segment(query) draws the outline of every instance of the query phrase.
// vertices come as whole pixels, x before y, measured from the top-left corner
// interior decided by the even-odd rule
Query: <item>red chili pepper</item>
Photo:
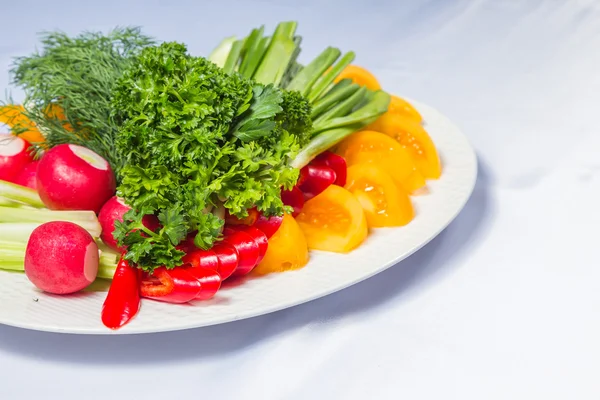
[[[138,312],[140,308],[140,281],[141,271],[136,268],[130,266],[127,260],[121,259],[117,266],[112,282],[103,306],[101,316],[103,324],[111,329],[118,329],[130,321]]]
[[[248,273],[257,265],[257,261],[259,257],[259,246],[251,235],[245,232],[225,228],[225,236],[223,242],[228,243],[234,247],[238,254],[238,265],[233,274],[237,276],[244,275]]]
[[[344,158],[334,153],[329,151],[325,151],[317,156],[310,164],[318,166],[326,166],[330,168],[334,171],[336,175],[336,179],[334,184],[342,187],[346,184],[347,174],[347,164]]]
[[[293,208],[292,216],[297,216],[301,211],[304,205],[304,195],[300,189],[296,186],[291,190],[287,191],[283,189],[281,193],[281,198],[284,204]]]
[[[256,221],[253,226],[254,226],[260,230],[266,235],[267,239],[273,236],[281,226],[283,220],[283,216],[277,216],[265,217],[262,213]]]
[[[154,270],[153,274],[142,280],[140,290],[142,297],[150,298],[156,300],[173,303],[186,303],[196,298],[199,294],[201,290],[201,283],[187,268],[179,267],[169,270],[164,267],[161,267]]]
[[[253,226],[236,226],[232,228],[235,230],[242,231],[249,234],[257,244],[259,248],[259,256],[255,264],[258,265],[265,255],[268,247],[268,241],[267,237],[264,232]]]
[[[314,165],[309,164],[301,169],[300,176],[297,186],[303,193],[306,201],[316,196],[322,192],[328,187],[336,181],[336,173],[331,167]]]
[[[219,267],[219,260],[217,256],[213,250],[207,250],[197,249],[191,251],[182,258],[183,264],[188,264],[193,267],[201,267],[213,270],[214,271],[218,271]]]
[[[218,271],[220,276],[222,280],[224,280],[231,276],[238,267],[238,260],[239,256],[237,250],[231,244],[224,242],[216,242],[212,249],[215,253],[218,259],[219,263]]]
[[[218,272],[214,270],[208,268],[200,267],[191,267],[187,268],[187,272],[194,276],[201,284],[201,290],[195,298],[197,300],[206,300],[212,298],[218,291],[221,285],[222,279]]]

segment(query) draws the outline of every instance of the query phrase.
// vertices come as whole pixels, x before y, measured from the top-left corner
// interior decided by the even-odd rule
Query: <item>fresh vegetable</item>
[[[113,196],[103,205],[98,215],[98,220],[101,224],[102,230],[100,237],[105,244],[114,250],[122,252],[126,250],[124,247],[119,247],[117,241],[114,237],[113,234],[115,226],[115,221],[123,222],[123,217],[131,208],[125,204],[123,200],[117,196]],[[154,215],[145,215],[142,219],[142,224],[147,228],[153,231],[159,228],[159,224],[158,221]]]
[[[224,237],[223,242],[229,244],[236,249],[238,256],[238,264],[236,269],[232,275],[235,276],[242,276],[248,274],[256,266],[260,256],[260,249],[259,245],[251,235],[242,231],[230,231]]]
[[[355,83],[361,86],[364,86],[372,90],[380,90],[381,86],[375,76],[370,72],[364,68],[356,65],[349,65],[336,77],[335,82],[338,82],[344,79],[351,79]]]
[[[189,251],[183,258],[184,265],[188,265],[192,267],[200,267],[213,270],[218,272],[219,266],[219,259],[216,254],[214,250],[208,250],[197,249]]]
[[[344,158],[334,153],[329,151],[325,151],[317,156],[311,163],[312,165],[321,166],[325,166],[331,168],[335,173],[336,180],[333,183],[339,186],[343,186],[346,184],[347,174],[347,166],[346,162]]]
[[[253,225],[264,233],[268,239],[272,237],[275,234],[282,224],[283,218],[282,216],[277,216],[265,217],[264,215],[260,215],[256,221]]]
[[[253,84],[237,75],[227,75],[207,60],[188,55],[185,46],[175,43],[165,43],[159,46],[146,48],[118,82],[112,107],[125,120],[116,146],[127,162],[121,171],[122,182],[118,188],[118,195],[135,210],[126,214],[123,223],[116,223],[115,236],[121,245],[127,245],[126,259],[149,271],[161,265],[171,268],[180,265],[184,253],[175,247],[191,232],[196,231],[194,241],[198,248],[209,249],[219,237],[224,220],[210,212],[224,208],[232,215],[242,219],[254,207],[267,216],[283,214],[284,207],[280,195],[281,187],[290,188],[296,183],[298,172],[289,165],[292,157],[306,140],[303,122],[310,110],[298,103],[307,102],[270,85]],[[163,227],[154,233],[143,228],[140,217],[144,214],[156,214]],[[146,235],[132,234],[137,228]]]
[[[93,238],[86,230],[70,222],[56,221],[46,223],[38,227],[32,232],[27,245],[24,263],[25,273],[30,281],[41,290],[55,294],[70,294],[85,288],[96,279],[99,261],[98,247]]]
[[[41,46],[40,51],[28,56],[17,58],[12,68],[13,84],[24,90],[26,95],[24,111],[19,115],[15,115],[16,119],[24,122],[24,127],[14,127],[12,131],[21,135],[35,146],[38,152],[66,143],[87,147],[107,160],[115,171],[119,171],[124,161],[123,155],[115,150],[115,143],[122,121],[114,114],[110,103],[113,87],[137,54],[145,47],[152,44],[152,39],[144,35],[136,28],[118,28],[105,35],[98,32],[88,32],[72,38],[61,32],[44,33],[41,38]],[[44,138],[34,137],[30,122],[44,133]]]
[[[336,174],[334,170],[327,166],[322,166],[310,164],[304,167],[303,167],[300,173],[300,177],[298,183],[298,187],[304,195],[305,200],[311,199],[319,194],[336,181]]]
[[[281,193],[281,199],[285,205],[291,207],[293,211],[292,214],[294,217],[298,215],[303,207],[305,202],[303,193],[298,187],[294,187],[289,190],[283,190]]]
[[[219,273],[215,269],[200,267],[193,267],[186,270],[197,279],[200,283],[201,287],[200,291],[195,298],[195,300],[206,300],[210,299],[216,295],[221,286],[222,279]]]
[[[372,131],[360,131],[350,136],[337,146],[335,152],[344,158],[349,166],[359,163],[373,163],[379,165],[391,175],[397,183],[409,193],[412,193],[426,185],[425,180],[422,175],[418,172],[415,161],[409,152],[396,141],[384,134]]]
[[[115,272],[106,298],[103,304],[101,317],[104,325],[111,329],[117,329],[128,323],[138,312],[140,308],[140,283],[141,271],[134,267],[130,266],[127,260],[121,259],[119,262]]]
[[[20,138],[30,143],[36,144],[41,147],[45,139],[33,122],[27,118],[25,108],[21,105],[5,105],[0,107],[0,122],[9,126],[14,133],[17,133]]]
[[[229,278],[235,271],[237,269],[239,256],[237,251],[235,247],[230,244],[226,242],[217,242],[212,248],[218,259],[218,272],[222,280]]]
[[[291,215],[285,214],[280,229],[269,239],[269,247],[263,259],[259,264],[252,272],[254,274],[263,275],[276,272],[280,272],[297,269],[304,266],[308,263],[309,259],[308,247],[306,239],[296,220]]]
[[[42,208],[45,207],[36,190],[12,183],[6,181],[0,180],[0,205],[18,207],[25,206],[37,208]]]
[[[306,238],[309,249],[346,253],[356,248],[366,239],[368,232],[366,217],[362,207],[358,200],[347,190],[336,185],[331,185],[324,191],[314,198],[306,202],[302,212],[295,218]]]
[[[30,188],[35,190],[37,187],[37,168],[40,161],[34,161],[29,163],[19,172],[14,180],[16,184]]]
[[[438,179],[441,175],[442,170],[439,156],[436,148],[432,140],[427,132],[420,123],[412,119],[388,112],[380,117],[380,118],[368,127],[371,129],[386,134],[401,144],[411,155],[415,162],[417,169],[425,179]]]
[[[229,233],[233,233],[233,231],[241,231],[246,233],[251,236],[254,241],[258,246],[258,257],[255,265],[259,263],[263,258],[267,250],[268,246],[268,239],[265,233],[260,230],[254,226],[248,226],[240,225],[233,228],[226,228],[225,232],[226,236]]]
[[[167,269],[164,267],[155,268],[153,273],[143,278],[140,287],[140,293],[142,297],[170,303],[185,303],[189,302],[197,297],[201,290],[201,282],[186,268]]]
[[[29,144],[21,138],[5,134],[0,134],[0,179],[5,181],[14,182],[18,175],[26,165],[30,163],[33,159],[29,152]]]
[[[115,176],[108,162],[92,151],[84,147],[70,144],[63,144],[55,147],[48,151],[40,161],[37,173],[37,189],[42,200],[48,208],[56,210],[92,210],[98,213],[103,205],[115,193]]]
[[[383,168],[371,163],[364,164],[355,164],[348,169],[348,181],[345,188],[353,194],[358,200],[364,209],[368,226],[373,228],[380,227],[392,227],[403,226],[409,223],[414,217],[414,210],[409,195],[395,183],[391,177]]]
[[[417,123],[421,124],[423,121],[423,117],[415,107],[403,98],[394,95],[390,95],[390,103],[388,107],[388,111],[384,115],[396,115],[400,117],[409,119]]]

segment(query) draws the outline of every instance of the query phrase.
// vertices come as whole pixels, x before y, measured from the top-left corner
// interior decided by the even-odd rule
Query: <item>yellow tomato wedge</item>
[[[19,105],[8,105],[0,107],[0,123],[4,123],[17,131],[20,137],[30,143],[41,143],[45,140],[43,136],[32,121],[27,118],[24,113],[25,110],[23,106]]]
[[[391,100],[388,108],[388,112],[392,114],[397,115],[404,116],[416,122],[421,123],[423,119],[422,115],[418,112],[414,106],[404,99],[394,95],[390,95]]]
[[[288,271],[301,268],[307,264],[309,260],[308,247],[306,239],[296,220],[290,215],[286,214],[283,218],[282,224],[274,235],[268,241],[268,246],[267,251],[263,259],[253,271],[254,274],[265,275],[271,273]]]
[[[417,169],[416,164],[409,151],[404,148],[400,143],[388,136],[379,132],[365,130],[353,134],[343,141],[336,147],[335,152],[345,158],[349,166],[359,163],[373,163],[378,165],[388,172],[398,185],[411,194],[415,192],[426,185],[425,179]]]
[[[355,83],[361,86],[365,86],[369,89],[374,90],[380,90],[381,86],[375,76],[367,70],[363,68],[356,65],[350,64],[335,78],[334,82],[336,83],[344,79],[350,79]]]
[[[396,140],[406,149],[410,152],[420,173],[427,179],[437,179],[441,176],[442,170],[440,159],[436,148],[430,136],[420,123],[410,119],[394,114],[387,113],[383,115],[373,124],[369,128],[385,134]]]
[[[295,218],[305,235],[309,249],[341,253],[347,253],[359,246],[366,238],[368,234],[368,228],[365,214],[359,201],[347,190],[339,186],[331,185],[323,192],[306,202],[301,213]]]
[[[414,210],[409,195],[397,185],[388,173],[380,167],[374,164],[356,164],[348,168],[347,173],[347,182],[345,186],[358,200],[364,209],[369,227],[392,227],[403,226],[409,223],[414,217]]]

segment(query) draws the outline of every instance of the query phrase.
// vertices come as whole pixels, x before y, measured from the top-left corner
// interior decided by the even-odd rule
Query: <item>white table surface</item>
[[[207,54],[222,36],[244,33],[264,22],[271,28],[280,20],[299,20],[305,59],[329,44],[358,52],[357,62],[371,69],[388,89],[433,105],[454,120],[471,140],[480,158],[480,175],[474,195],[459,218],[431,244],[390,270],[344,291],[310,303],[262,317],[209,328],[154,335],[119,337],[83,337],[41,333],[0,326],[0,399],[165,399],[169,398],[276,399],[600,399],[600,272],[595,247],[599,241],[600,205],[600,4],[596,1],[481,0],[373,1],[280,1],[179,2],[175,1],[19,1],[3,2],[1,9],[0,70],[7,71],[12,57],[33,51],[38,31],[58,28],[74,34],[84,29],[107,30],[116,25],[143,25],[147,32],[161,39],[185,41],[195,54]],[[0,89],[7,88],[8,75],[0,73]]]

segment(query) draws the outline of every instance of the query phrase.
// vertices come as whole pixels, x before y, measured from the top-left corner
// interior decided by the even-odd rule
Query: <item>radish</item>
[[[111,248],[117,251],[124,251],[125,249],[118,246],[117,241],[113,236],[115,221],[123,221],[123,217],[131,208],[124,203],[123,199],[113,195],[102,207],[98,215],[98,219],[102,228],[101,238],[104,243]],[[142,220],[142,224],[151,230],[156,230],[159,226],[159,221],[154,215],[145,215]]]
[[[115,193],[116,187],[115,176],[108,162],[96,153],[91,150],[81,146],[70,144],[63,144],[50,149],[39,162],[37,173],[37,188],[41,199],[48,208],[56,210],[92,210],[98,213],[105,202]]]
[[[14,183],[17,176],[26,165],[33,161],[33,158],[29,152],[29,145],[26,141],[19,137],[8,134],[0,134],[0,179]]]
[[[28,241],[25,256],[24,265],[26,276],[36,287],[46,292],[56,294],[67,294],[76,292],[85,288],[96,279],[99,262],[99,254],[98,247],[93,238],[86,230],[74,223],[62,221],[56,221],[43,224],[34,229]]]
[[[37,185],[37,180],[36,176],[37,168],[39,161],[33,161],[25,166],[17,176],[13,183],[15,183],[32,189],[36,189]]]

